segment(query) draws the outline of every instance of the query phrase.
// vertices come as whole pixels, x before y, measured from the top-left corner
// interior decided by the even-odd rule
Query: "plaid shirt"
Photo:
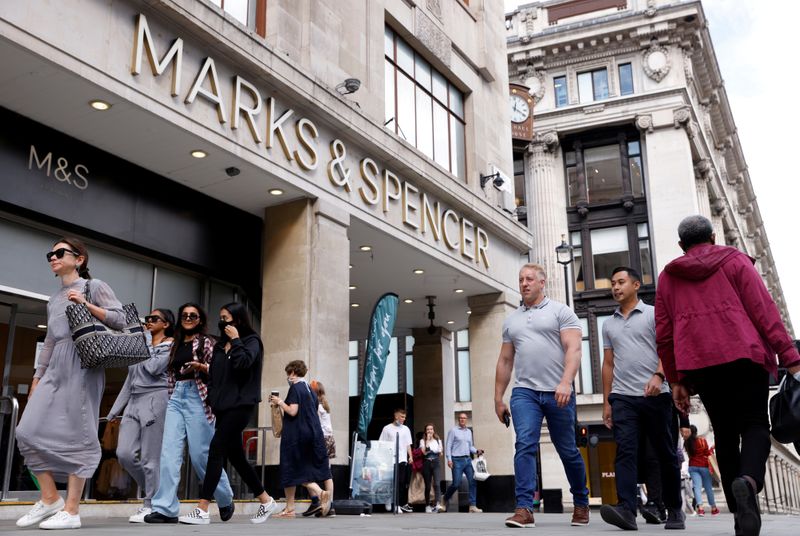
[[[201,335],[192,339],[192,361],[210,364],[212,357],[214,344],[214,340],[210,337],[205,335]],[[204,406],[204,411],[208,422],[214,423],[215,417],[211,409],[206,402],[208,389],[199,372],[195,371],[194,374],[199,394]],[[170,397],[174,389],[176,382],[174,372],[171,367],[168,367],[168,380],[169,390]],[[198,359],[198,348],[201,338],[203,341],[202,359]]]

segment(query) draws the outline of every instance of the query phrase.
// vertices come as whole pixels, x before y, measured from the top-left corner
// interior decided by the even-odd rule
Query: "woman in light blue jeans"
[[[684,448],[689,457],[689,474],[692,480],[695,500],[697,504],[696,512],[700,517],[705,515],[702,498],[702,489],[705,489],[712,515],[718,515],[719,511],[716,506],[711,476],[709,459],[711,452],[705,439],[697,436],[697,427],[692,425],[688,428],[681,428],[681,434],[684,438]]]
[[[178,313],[178,324],[168,366],[168,381],[172,392],[166,410],[160,465],[159,488],[152,500],[152,512],[144,517],[145,523],[177,523],[180,506],[177,495],[183,456],[184,444],[188,442],[189,455],[195,472],[200,480],[204,479],[210,443],[214,433],[215,417],[206,402],[209,364],[212,356],[214,341],[206,335],[207,316],[199,305],[188,303],[181,306]],[[224,470],[214,494],[223,521],[227,521],[233,514],[233,492]]]

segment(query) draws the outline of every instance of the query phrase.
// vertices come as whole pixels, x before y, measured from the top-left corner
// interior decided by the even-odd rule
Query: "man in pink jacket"
[[[657,347],[677,408],[685,413],[689,408],[689,395],[695,393],[700,396],[713,426],[723,489],[729,508],[735,515],[736,536],[759,536],[761,522],[755,495],[763,488],[766,462],[770,450],[769,423],[767,412],[769,376],[777,373],[776,353],[781,364],[792,373],[800,371],[800,357],[782,321],[777,308],[753,264],[754,260],[734,248],[714,245],[715,238],[711,221],[700,215],[685,218],[678,227],[679,243],[685,254],[669,263],[659,276],[655,308]]]

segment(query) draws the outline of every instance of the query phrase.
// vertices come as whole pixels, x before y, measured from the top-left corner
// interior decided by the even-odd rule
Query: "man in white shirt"
[[[414,510],[408,504],[408,461],[412,459],[412,448],[413,442],[410,430],[404,423],[406,418],[406,409],[399,408],[394,411],[394,421],[384,427],[379,438],[380,441],[386,441],[391,442],[394,446],[397,437],[398,449],[397,488],[397,498],[398,504],[393,505],[399,514],[401,512],[410,513]],[[387,510],[391,511],[392,504],[387,503]]]

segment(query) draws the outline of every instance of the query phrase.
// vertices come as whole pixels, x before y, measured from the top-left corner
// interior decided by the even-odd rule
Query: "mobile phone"
[[[278,397],[279,395],[279,391],[277,390],[272,390],[271,392],[271,396]]]
[[[505,425],[508,428],[510,426],[510,422],[511,418],[510,412],[506,411],[505,411],[503,415],[503,421]]]

